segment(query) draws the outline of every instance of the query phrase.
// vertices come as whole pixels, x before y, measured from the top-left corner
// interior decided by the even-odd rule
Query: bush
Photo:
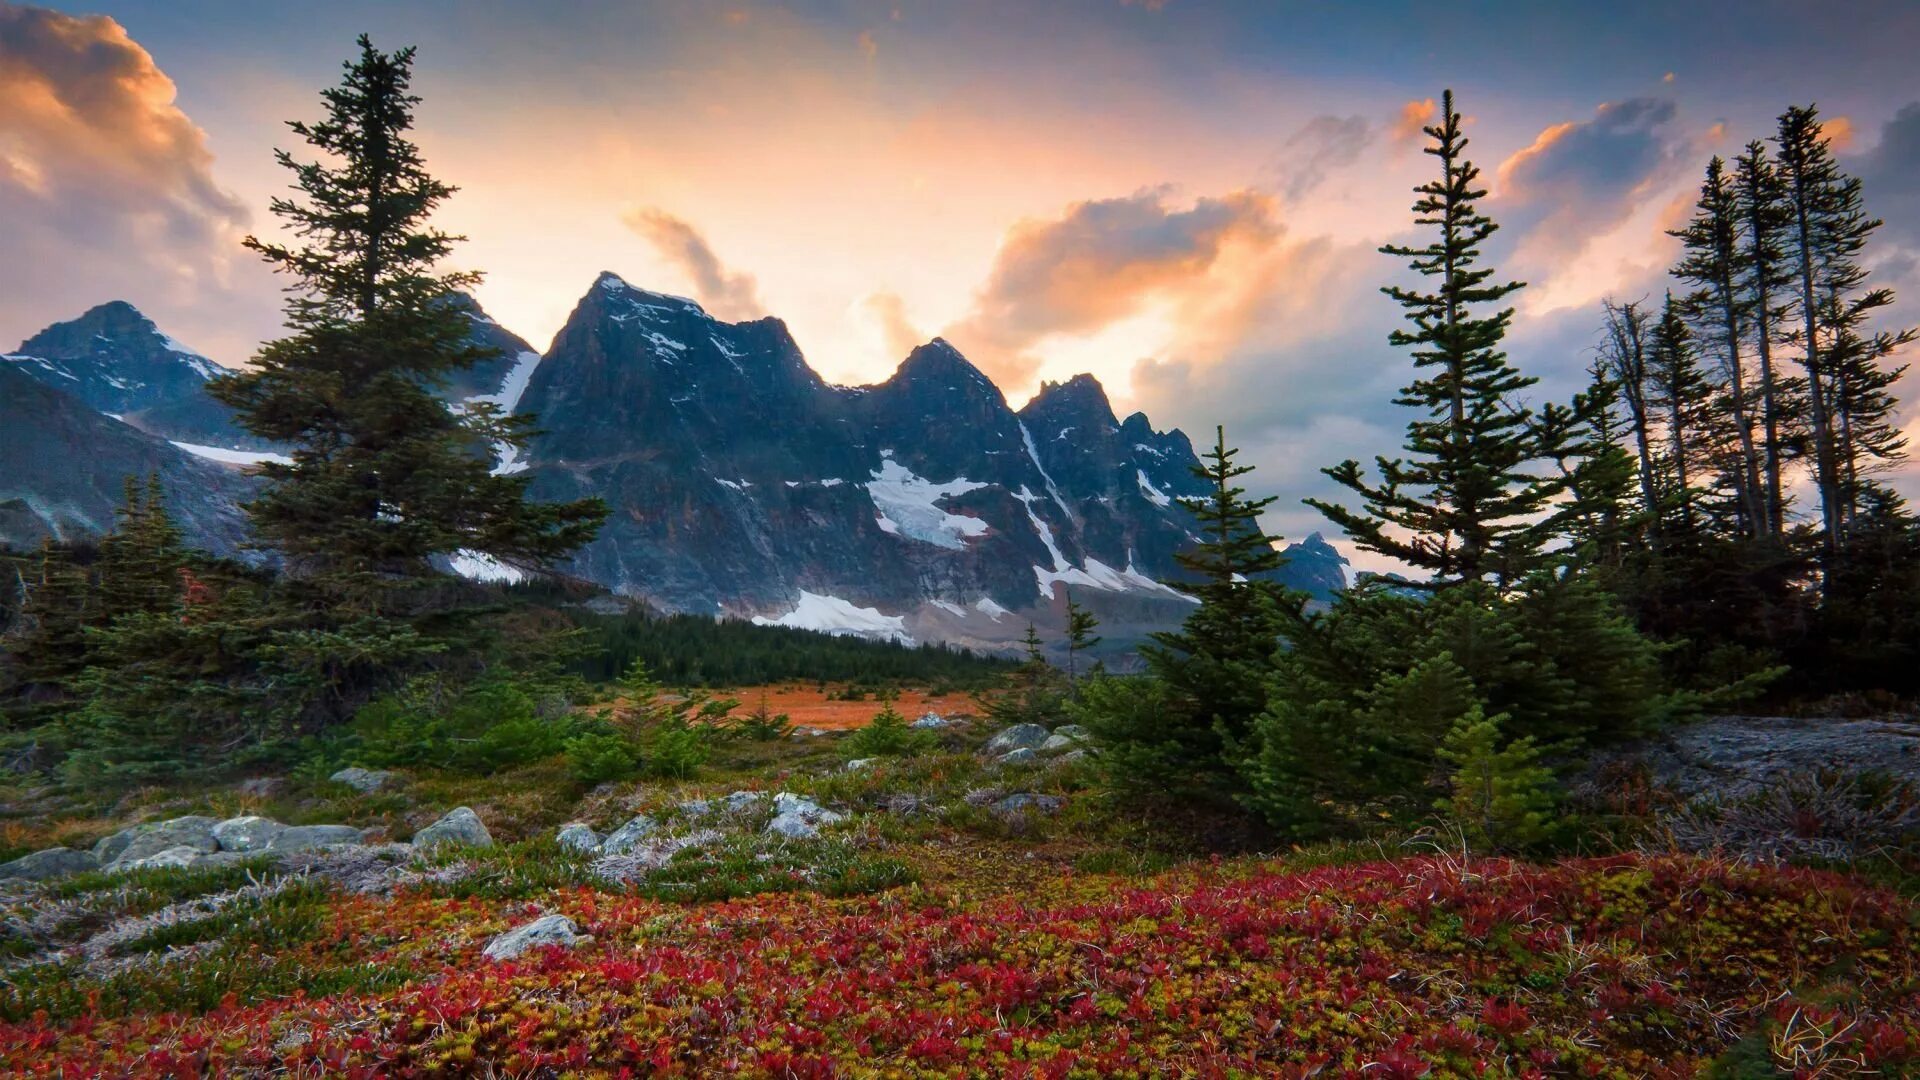
[[[588,785],[595,785],[631,775],[639,764],[639,753],[629,739],[611,732],[584,732],[566,740],[565,752],[569,769],[575,778]]]
[[[854,731],[842,744],[844,752],[852,759],[907,756],[923,752],[932,748],[936,741],[933,732],[912,727],[889,701],[867,726]]]
[[[560,754],[580,729],[577,720],[567,715],[544,715],[529,691],[512,683],[494,682],[467,687],[449,687],[443,679],[421,678],[360,708],[350,723],[315,746],[307,773],[321,773],[345,763],[376,767],[424,765],[480,773],[546,760]]]
[[[692,778],[709,758],[711,751],[710,740],[711,728],[676,718],[662,721],[649,729],[643,739],[643,763],[646,774],[655,778],[676,779]]]

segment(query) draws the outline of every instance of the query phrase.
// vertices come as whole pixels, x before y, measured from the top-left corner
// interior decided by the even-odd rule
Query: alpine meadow
[[[28,1077],[934,1077],[1920,1078],[1920,513],[1912,359],[1920,347],[1920,9],[1892,2],[1575,6],[1145,2],[460,4],[95,0],[97,10],[0,1],[0,333],[22,337],[0,360],[0,1074]]]

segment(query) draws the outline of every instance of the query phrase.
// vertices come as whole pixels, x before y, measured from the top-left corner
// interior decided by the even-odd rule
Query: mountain
[[[17,364],[0,364],[0,497],[0,546],[27,550],[47,537],[69,541],[99,534],[111,527],[128,478],[158,474],[171,510],[192,542],[222,555],[238,554],[247,529],[240,503],[249,496],[253,481],[235,470],[202,459],[97,410],[77,394],[59,390],[32,377]]]
[[[1099,383],[1088,375],[1048,386],[1016,413],[995,384],[941,338],[916,348],[887,381],[862,388],[829,385],[814,372],[779,319],[723,323],[690,300],[636,288],[609,272],[595,280],[532,375],[519,406],[545,431],[509,469],[529,471],[533,496],[557,501],[597,494],[614,508],[599,537],[573,560],[571,572],[669,610],[723,614],[788,625],[1001,648],[1020,635],[1029,619],[1057,626],[1067,591],[1099,613],[1116,645],[1135,645],[1146,630],[1176,625],[1191,608],[1191,600],[1161,582],[1181,575],[1173,555],[1193,542],[1194,519],[1179,500],[1205,494],[1191,442],[1181,431],[1156,431],[1141,413],[1118,421]],[[1342,579],[1342,558],[1322,542],[1295,546],[1286,579],[1321,593]]]
[[[883,637],[1006,648],[1034,621],[1057,636],[1068,592],[1099,615],[1111,650],[1127,652],[1152,630],[1177,626],[1194,602],[1166,582],[1183,577],[1175,554],[1195,542],[1196,521],[1180,500],[1206,495],[1192,444],[1180,430],[1158,431],[1140,412],[1118,420],[1101,385],[1087,374],[1046,386],[1019,410],[953,344],[938,338],[913,350],[885,382],[855,387],[830,385],[812,369],[780,319],[721,322],[694,301],[637,288],[608,272],[590,286],[543,357],[463,296],[477,343],[497,349],[498,357],[449,381],[443,392],[455,404],[482,399],[535,418],[540,435],[495,468],[528,475],[532,497],[558,501],[598,495],[614,510],[600,534],[565,570],[659,608]],[[120,474],[159,469],[190,503],[205,488],[188,533],[217,548],[234,543],[236,521],[215,511],[249,480],[180,451],[236,467],[273,451],[239,431],[204,386],[220,369],[175,343],[132,307],[115,301],[35,335],[0,366],[17,383],[36,385],[54,426],[11,401],[0,403],[0,420],[12,423],[0,462],[34,461],[14,487],[20,524],[0,523],[0,541],[103,529],[118,498]],[[1317,535],[1291,547],[1281,578],[1324,599],[1345,585],[1344,560]],[[72,455],[96,436],[112,454]]]

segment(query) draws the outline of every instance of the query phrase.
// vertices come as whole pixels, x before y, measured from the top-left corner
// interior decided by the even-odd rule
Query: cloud
[[[1367,119],[1357,115],[1342,118],[1330,114],[1314,117],[1284,143],[1282,189],[1289,201],[1298,201],[1323,183],[1332,172],[1354,163],[1373,140],[1373,133]]]
[[[1006,233],[986,282],[976,294],[970,313],[943,333],[1011,394],[1031,386],[1040,362],[1029,350],[1051,334],[1089,334],[1142,311],[1153,301],[1175,299],[1207,278],[1225,252],[1236,245],[1267,246],[1280,234],[1273,197],[1253,190],[1201,198],[1185,209],[1171,204],[1169,188],[1149,188],[1126,197],[1090,200],[1071,205],[1058,219],[1021,221]]]
[[[758,295],[756,280],[752,275],[728,270],[705,239],[690,223],[658,209],[646,209],[625,214],[624,223],[653,245],[660,255],[686,276],[693,286],[697,299],[716,317],[730,321],[741,321],[763,317],[765,309]]]
[[[1879,235],[1901,245],[1920,246],[1920,101],[1905,105],[1881,127],[1879,139],[1872,148],[1847,158],[1842,163],[1843,167],[1859,176],[1863,186],[1863,197],[1869,213],[1886,221]]]
[[[1438,102],[1432,98],[1409,100],[1400,108],[1388,130],[1390,142],[1398,148],[1403,149],[1417,145],[1424,139],[1424,128],[1434,122],[1438,116]]]
[[[897,294],[890,292],[878,292],[865,297],[860,306],[875,321],[882,334],[889,357],[904,358],[916,347],[928,341],[928,336],[922,333],[907,316],[903,299]]]
[[[91,304],[118,297],[134,301],[175,333],[210,351],[248,351],[272,320],[265,275],[238,243],[249,221],[244,207],[216,181],[205,134],[175,103],[175,85],[121,25],[106,16],[81,17],[0,2],[0,253],[0,322],[20,336]],[[246,316],[234,317],[234,290],[253,288]],[[75,284],[83,283],[91,298],[76,305]],[[236,265],[254,272],[235,285]]]
[[[1572,265],[1590,243],[1652,203],[1664,203],[1662,188],[1678,181],[1691,166],[1687,143],[1675,130],[1676,105],[1669,99],[1639,98],[1601,104],[1590,119],[1558,123],[1541,130],[1531,143],[1498,165],[1490,209],[1515,239],[1511,268],[1521,276],[1547,276]]]

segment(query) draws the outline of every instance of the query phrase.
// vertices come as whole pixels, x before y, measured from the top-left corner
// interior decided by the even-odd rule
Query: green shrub
[[[648,776],[667,779],[685,779],[694,776],[711,755],[710,739],[713,729],[705,725],[698,725],[680,718],[671,718],[662,721],[647,730],[643,738],[643,767]]]
[[[573,736],[564,745],[569,770],[575,778],[588,785],[594,785],[631,775],[639,764],[639,751],[629,739],[615,733],[590,731]]]
[[[937,740],[931,731],[913,728],[889,701],[867,726],[857,730],[845,739],[842,747],[848,758],[892,757],[913,755],[931,749]]]

